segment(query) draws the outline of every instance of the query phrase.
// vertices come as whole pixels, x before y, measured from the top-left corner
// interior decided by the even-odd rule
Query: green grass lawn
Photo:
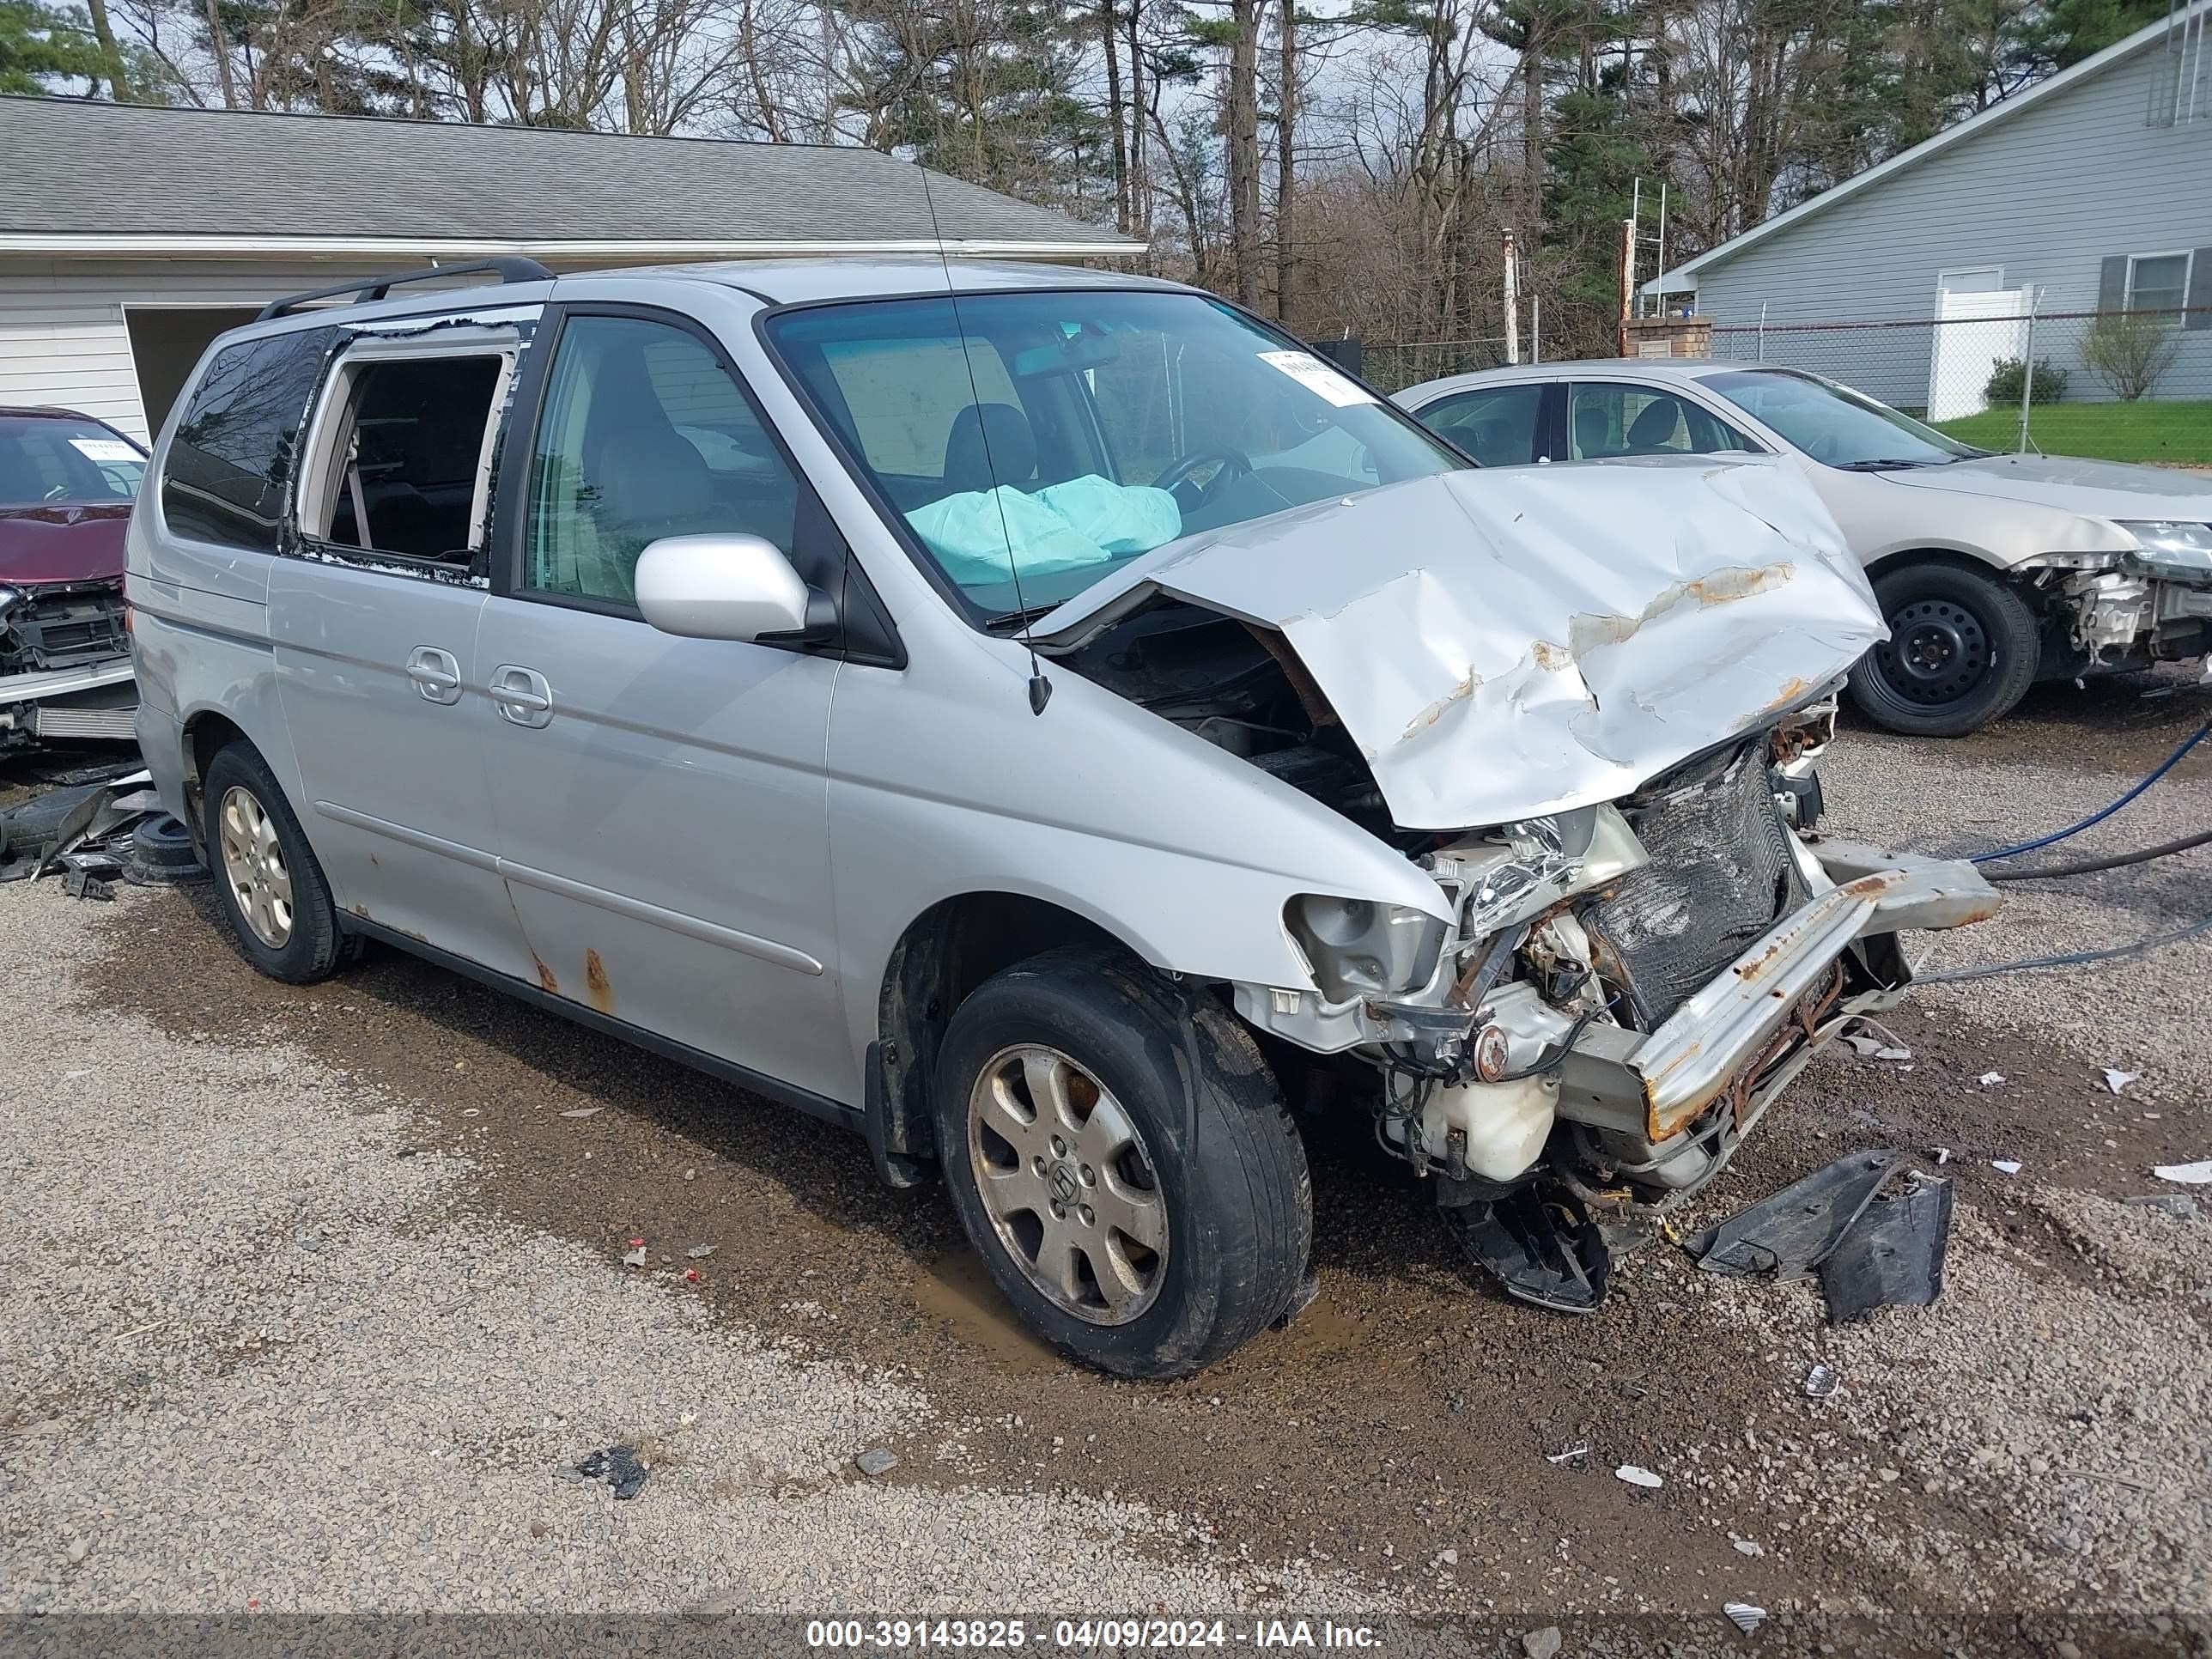
[[[2034,405],[2031,410],[2030,434],[2034,447],[2047,453],[2132,462],[2156,462],[2212,467],[2212,401],[2159,401],[2146,399],[2132,403],[2062,403]],[[2009,452],[2018,446],[2018,409],[2013,406],[1939,424],[1941,430],[1966,443]]]

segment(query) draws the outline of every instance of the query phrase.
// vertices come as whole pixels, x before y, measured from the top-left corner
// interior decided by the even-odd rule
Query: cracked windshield
[[[1172,293],[1077,291],[970,295],[846,305],[787,313],[771,324],[772,337],[832,426],[972,614],[989,623],[1037,615],[1082,591],[1117,565],[1191,532],[1218,529],[1313,501],[1464,466],[1468,463],[1323,361],[1205,297]]]

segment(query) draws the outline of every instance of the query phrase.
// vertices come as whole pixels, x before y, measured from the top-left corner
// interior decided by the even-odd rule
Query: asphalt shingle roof
[[[125,106],[62,99],[0,98],[0,233],[88,235],[474,239],[528,241],[825,241],[866,244],[936,239],[1038,245],[1097,244],[1103,253],[1131,247],[1114,232],[933,172],[926,199],[922,169],[869,149],[653,138],[544,129]]]

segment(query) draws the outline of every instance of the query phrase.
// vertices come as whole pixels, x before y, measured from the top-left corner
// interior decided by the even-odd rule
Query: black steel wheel
[[[1852,697],[1869,719],[1891,730],[1911,735],[1950,737],[1968,734],[2012,709],[2034,680],[2040,653],[2036,618],[2019,593],[1990,574],[1951,564],[1928,563],[1888,571],[1874,585],[1892,636],[1868,652],[1850,673]]]

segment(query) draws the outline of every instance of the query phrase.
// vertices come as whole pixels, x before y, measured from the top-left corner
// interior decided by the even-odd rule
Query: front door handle
[[[441,648],[424,646],[413,648],[407,660],[405,672],[422,698],[445,706],[458,703],[463,686],[458,662],[453,654]]]
[[[552,718],[554,702],[546,677],[533,669],[514,665],[502,665],[495,670],[488,684],[488,694],[497,706],[502,719],[526,727],[536,728],[546,726]]]

